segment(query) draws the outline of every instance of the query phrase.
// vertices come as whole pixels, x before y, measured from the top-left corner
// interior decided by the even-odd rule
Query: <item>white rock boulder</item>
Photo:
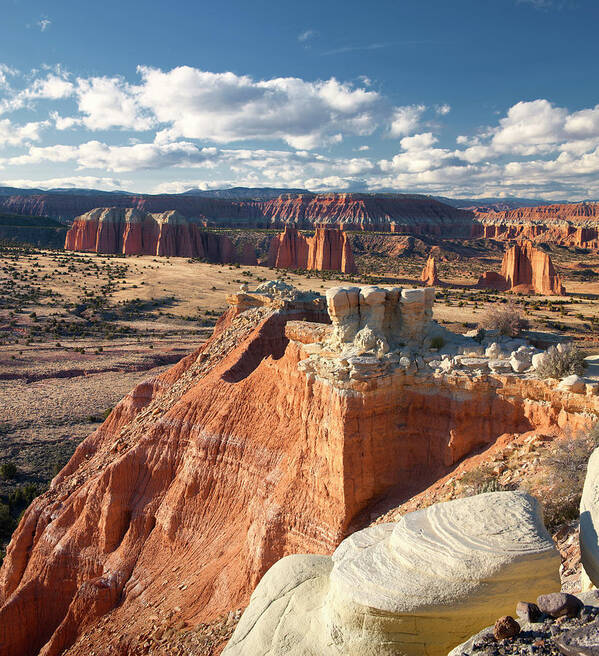
[[[565,378],[557,385],[557,389],[564,391],[568,391],[574,393],[586,393],[586,384],[584,379],[574,374]]]
[[[580,541],[581,559],[584,571],[589,582],[596,587],[599,587],[599,449],[595,449],[589,460],[580,506]]]
[[[512,352],[510,359],[510,363],[515,373],[521,373],[525,371],[531,367],[532,363],[532,355],[530,351],[524,348],[520,348],[516,351]]]
[[[396,655],[439,656],[502,615],[511,612],[518,600],[559,589],[559,554],[543,525],[538,502],[523,492],[500,492],[485,494],[440,504],[406,515],[396,524],[381,524],[359,531],[342,542],[331,558],[319,556],[291,556],[281,560],[267,572],[252,596],[250,603],[224,652],[224,656],[387,656]]]
[[[532,365],[533,369],[537,370],[538,369],[543,365],[547,358],[547,353],[545,352],[541,352],[539,353],[535,353],[532,357]]]

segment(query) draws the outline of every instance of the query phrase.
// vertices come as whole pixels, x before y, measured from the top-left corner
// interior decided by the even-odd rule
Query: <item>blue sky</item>
[[[73,1],[5,0],[0,28],[0,185],[53,187],[74,186],[159,193],[238,185],[429,193],[453,196],[528,196],[571,200],[599,197],[599,60],[596,34],[599,23],[599,3],[594,0],[406,0],[291,2],[208,2],[107,0],[91,4]]]

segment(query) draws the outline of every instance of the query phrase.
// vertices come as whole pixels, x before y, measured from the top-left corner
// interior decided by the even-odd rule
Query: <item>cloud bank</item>
[[[517,102],[480,129],[458,136],[449,132],[447,117],[458,112],[441,99],[431,107],[420,103],[395,104],[368,80],[307,80],[296,77],[277,77],[263,80],[230,72],[211,72],[183,65],[169,70],[140,65],[134,81],[118,76],[76,77],[58,66],[24,75],[0,63],[0,176],[12,179],[39,180],[98,180],[108,189],[113,183],[107,173],[129,173],[136,180],[151,179],[151,189],[159,191],[235,184],[306,187],[315,190],[335,189],[434,193],[453,196],[525,195],[572,199],[599,196],[599,106],[569,109],[544,98]],[[313,37],[306,32],[298,37],[301,42]]]

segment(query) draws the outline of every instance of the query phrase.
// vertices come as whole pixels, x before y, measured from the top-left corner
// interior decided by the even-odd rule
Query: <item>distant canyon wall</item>
[[[514,240],[524,238],[538,242],[556,243],[561,245],[595,249],[599,248],[599,203],[575,203],[521,208],[509,211],[476,213],[473,236],[479,238],[506,240]]]
[[[200,227],[282,229],[287,225],[310,230],[320,227],[342,228],[349,231],[368,231],[443,238],[482,238],[504,240],[526,239],[594,249],[599,247],[599,203],[588,202],[527,207],[503,211],[478,211],[458,209],[430,197],[421,195],[345,193],[289,193],[265,200],[241,200],[180,194],[142,195],[85,192],[77,193],[50,192],[41,194],[0,196],[0,210],[29,215],[54,217],[68,222],[97,208],[109,206],[122,209],[132,209],[148,213],[178,212]]]
[[[245,264],[257,264],[255,253],[245,253],[240,257],[236,252],[232,242],[226,235],[220,235],[204,230],[175,211],[153,214],[134,209],[104,208],[97,208],[75,219],[66,236],[65,245],[66,250],[112,254],[140,255],[144,254],[203,258],[214,262],[227,263],[241,261]]]
[[[73,194],[52,192],[45,194],[22,196],[9,196],[0,198],[0,207],[15,213],[55,217],[69,221],[96,208],[109,206],[124,209],[135,209],[151,213],[162,213],[174,210],[206,227],[212,226],[246,228],[283,228],[287,223],[306,230],[321,227],[342,227],[349,230],[362,230],[458,237],[468,238],[472,234],[473,216],[472,211],[460,210],[425,196],[335,193],[325,194],[285,194],[273,199],[262,201],[242,201],[186,195]]]

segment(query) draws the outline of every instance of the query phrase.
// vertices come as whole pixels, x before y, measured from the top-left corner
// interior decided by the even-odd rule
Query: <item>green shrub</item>
[[[18,470],[17,466],[12,462],[7,462],[0,464],[0,476],[5,480],[9,479],[13,479],[17,476]]]
[[[11,515],[9,506],[3,503],[0,503],[0,540],[8,540],[14,530],[16,523]]]
[[[548,529],[552,530],[565,523],[578,518],[580,502],[586,474],[589,457],[599,442],[599,422],[588,432],[581,432],[575,435],[571,435],[555,441],[551,447],[547,458],[546,477],[542,482],[546,491],[540,500],[544,511],[544,520]]]
[[[543,378],[553,378],[560,379],[574,374],[579,375],[583,375],[586,367],[585,357],[585,353],[580,350],[572,343],[549,347],[543,360],[536,370],[537,374]]]
[[[431,339],[431,348],[438,349],[442,348],[445,344],[445,339],[441,336],[436,336]]]

